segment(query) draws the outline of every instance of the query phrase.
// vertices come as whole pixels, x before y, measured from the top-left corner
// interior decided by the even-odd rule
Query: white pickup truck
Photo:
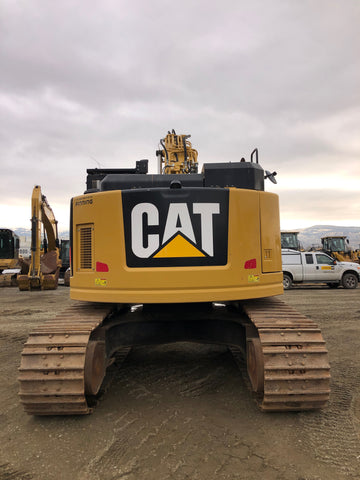
[[[340,262],[335,260],[326,254],[319,252],[301,252],[289,249],[282,249],[282,257],[283,283],[284,289],[289,289],[293,284],[300,283],[325,283],[331,288],[336,288],[341,285],[345,288],[349,289],[353,289],[357,287],[360,277],[360,264],[349,262]]]

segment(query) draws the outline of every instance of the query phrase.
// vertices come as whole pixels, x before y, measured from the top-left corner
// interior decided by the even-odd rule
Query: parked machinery
[[[17,286],[16,277],[20,270],[19,259],[19,246],[20,248],[19,238],[13,231],[9,229],[1,228],[0,231],[0,286]]]
[[[17,276],[18,285],[20,290],[47,290],[56,289],[58,285],[58,280],[61,263],[59,256],[59,242],[57,228],[57,222],[53,212],[45,196],[41,192],[41,186],[35,186],[32,193],[31,208],[32,215],[31,220],[31,257],[30,262],[23,262],[22,269],[22,274]],[[42,226],[44,231],[44,236],[43,241],[41,232]]]
[[[81,301],[33,331],[24,347],[20,370],[20,397],[26,412],[41,415],[90,413],[105,376],[107,366],[112,363],[117,352],[132,346],[185,341],[226,344],[235,355],[241,354],[260,407],[266,411],[302,410],[322,408],[329,398],[329,365],[325,343],[317,325],[275,297],[283,293],[278,196],[264,191],[264,179],[272,175],[259,165],[257,150],[252,153],[250,161],[227,163],[205,163],[201,173],[197,173],[197,156],[187,137],[171,131],[161,141],[162,148],[157,152],[161,174],[147,175],[147,160],[138,161],[135,169],[88,169],[86,193],[72,199],[70,239],[72,256],[70,294],[72,299]]]
[[[323,251],[335,259],[339,261],[344,261],[360,263],[360,250],[353,250],[349,245],[349,241],[346,236],[327,236],[321,238],[322,248]]]
[[[300,242],[298,238],[299,232],[300,231],[281,231],[281,248],[284,249],[290,249],[298,251],[302,250],[301,249]]]
[[[70,286],[70,241],[66,239],[66,240],[62,239],[60,243],[60,253],[61,265],[60,272],[59,276],[64,280],[64,285],[66,286]]]

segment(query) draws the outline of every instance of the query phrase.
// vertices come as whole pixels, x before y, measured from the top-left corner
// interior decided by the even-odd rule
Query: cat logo
[[[131,267],[190,266],[215,265],[223,265],[227,263],[228,196],[228,191],[223,189],[213,192],[206,189],[194,188],[177,190],[158,189],[143,191],[122,191],[127,265]]]

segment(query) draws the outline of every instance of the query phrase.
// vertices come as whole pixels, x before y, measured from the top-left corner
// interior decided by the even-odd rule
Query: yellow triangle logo
[[[205,255],[199,250],[190,243],[182,236],[178,234],[156,254],[153,258],[163,258],[186,257],[205,257]]]

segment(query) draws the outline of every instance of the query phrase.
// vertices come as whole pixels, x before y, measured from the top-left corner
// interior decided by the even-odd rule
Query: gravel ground
[[[113,480],[118,479],[134,480],[197,479],[336,480],[360,478],[360,290],[331,290],[326,287],[302,287],[285,292],[284,300],[313,319],[320,325],[329,350],[332,373],[332,393],[328,408],[318,412],[264,414],[259,411],[229,351],[223,347],[182,343],[170,345],[134,348],[114,376],[110,386],[92,415],[83,417],[32,417],[24,413],[18,398],[17,370],[23,345],[30,330],[71,303],[68,288],[61,286],[56,291],[38,292],[20,292],[15,288],[0,288],[0,444],[0,480],[27,479]]]

